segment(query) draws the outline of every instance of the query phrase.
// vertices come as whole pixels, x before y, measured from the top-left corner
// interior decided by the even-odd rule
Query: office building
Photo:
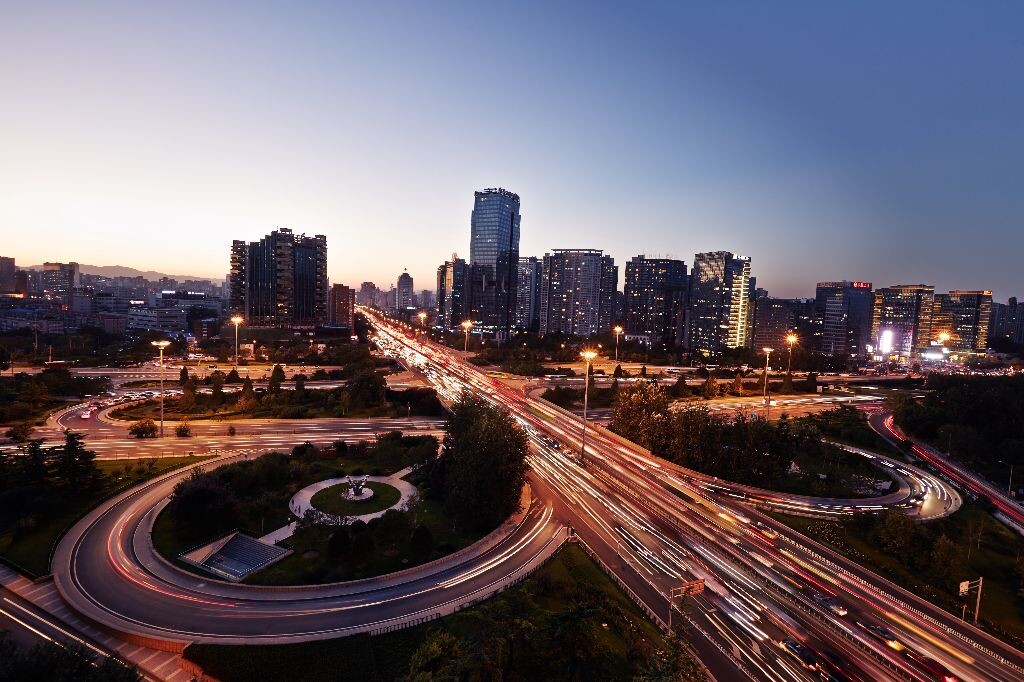
[[[705,355],[716,355],[725,349],[747,347],[751,340],[753,312],[751,308],[752,285],[750,272],[751,262],[749,257],[742,257],[730,252],[720,251],[696,254],[690,280],[689,307],[687,325],[687,344],[691,351]]]
[[[540,298],[543,261],[535,257],[520,257],[518,265],[515,322],[517,328],[529,330],[538,328],[539,324]]]
[[[787,299],[770,297],[766,295],[758,295],[753,302],[753,325],[751,347],[757,352],[766,347],[779,351],[787,348],[787,336],[792,333],[796,335],[799,343],[806,345],[813,333],[814,299]]]
[[[992,291],[956,291],[935,295],[933,319],[933,335],[936,341],[940,341],[954,359],[974,354],[983,354],[987,351],[992,302]]]
[[[475,192],[474,207],[471,216],[470,269],[470,294],[472,317],[477,327],[483,331],[494,332],[499,339],[508,339],[515,317],[521,217],[519,195],[498,187]]]
[[[416,307],[425,310],[430,310],[436,307],[434,292],[428,289],[424,289],[420,291],[416,301]]]
[[[406,270],[398,277],[395,297],[394,308],[398,310],[407,310],[415,307],[415,299],[413,279]]]
[[[866,347],[871,344],[872,315],[874,296],[871,282],[845,281],[818,282],[816,287],[815,306],[814,311],[818,332],[817,351],[830,355],[847,354],[851,356],[866,356]]]
[[[353,330],[354,323],[355,290],[342,284],[333,284],[331,288],[328,302],[329,310],[328,321],[333,326],[343,326]]]
[[[684,339],[687,282],[687,268],[682,260],[667,258],[654,258],[639,254],[626,263],[622,314],[624,318],[614,320],[622,323],[626,333],[632,336],[645,336],[652,342],[666,343],[675,346],[681,345]]]
[[[236,306],[241,300],[243,315],[250,326],[291,326],[306,327],[324,323],[327,319],[327,299],[328,291],[326,238],[323,234],[310,237],[294,234],[290,229],[282,228],[272,232],[261,240],[246,244],[234,240],[231,251],[232,273],[229,277],[229,303]]]
[[[883,359],[909,360],[928,349],[932,340],[932,325],[934,302],[934,287],[927,285],[899,285],[875,290],[874,295],[871,338],[876,357]]]
[[[1024,302],[1018,302],[1017,297],[1010,297],[1007,303],[992,303],[992,309],[990,327],[990,339],[998,338],[1005,339],[1018,344],[1024,344]]]
[[[557,249],[543,258],[539,320],[540,334],[561,333],[568,336],[588,337],[595,334],[606,333],[611,329],[618,275],[618,269],[611,256],[605,256],[601,250],[589,249]]]
[[[69,304],[72,291],[81,285],[81,278],[79,264],[75,262],[67,263],[56,263],[48,262],[43,265],[42,279],[43,295],[49,299],[59,301],[65,306]]]
[[[469,267],[464,259],[458,258],[457,254],[453,254],[451,260],[447,261],[438,267],[437,271],[436,308],[436,326],[449,330],[456,330],[469,315],[468,298]]]
[[[368,282],[362,282],[358,291],[356,294],[356,302],[361,305],[370,306],[375,306],[376,304],[378,293],[378,287],[372,282],[366,281]]]

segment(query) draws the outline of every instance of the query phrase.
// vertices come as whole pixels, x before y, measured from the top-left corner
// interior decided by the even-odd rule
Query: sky
[[[257,240],[277,226],[327,237],[330,280],[355,285],[368,279],[387,289],[407,267],[418,289],[434,288],[436,267],[454,252],[467,256],[473,190],[499,186],[518,192],[522,201],[521,255],[540,255],[554,248],[603,248],[621,267],[635,254],[675,256],[692,265],[694,252],[726,249],[750,257],[758,284],[776,296],[812,296],[816,280],[857,279],[884,285],[926,282],[941,290],[992,288],[997,301],[1024,294],[1020,265],[1024,238],[1024,2],[958,2],[560,2],[539,3],[385,2],[0,3],[0,252],[23,265],[64,260],[223,278],[232,239]]]

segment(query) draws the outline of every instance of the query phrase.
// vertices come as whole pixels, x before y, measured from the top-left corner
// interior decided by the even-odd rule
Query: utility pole
[[[959,585],[959,596],[963,597],[968,595],[972,589],[976,589],[976,606],[975,606],[973,623],[977,626],[979,618],[981,600],[983,583],[983,577],[979,577],[976,581],[962,581]],[[964,605],[964,611],[966,611],[966,602]]]

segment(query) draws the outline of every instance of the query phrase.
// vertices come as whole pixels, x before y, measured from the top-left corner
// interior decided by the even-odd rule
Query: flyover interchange
[[[545,402],[533,400],[474,370],[445,348],[410,340],[398,326],[365,310],[376,322],[378,345],[420,369],[444,397],[454,399],[467,389],[511,410],[530,435],[530,464],[535,501],[522,523],[492,548],[392,580],[284,589],[233,585],[185,573],[156,557],[147,532],[154,510],[167,496],[179,474],[171,474],[133,490],[98,508],[67,534],[54,557],[54,579],[63,599],[90,619],[123,636],[153,646],[179,650],[186,642],[264,643],[332,637],[353,632],[379,630],[404,620],[429,619],[517,580],[552,553],[564,537],[561,524],[570,524],[575,534],[658,620],[687,619],[699,654],[719,679],[803,680],[821,678],[778,645],[795,638],[817,652],[820,662],[835,661],[836,679],[907,679],[1018,680],[1024,677],[1024,654],[824,547],[788,530],[748,504],[767,491],[743,490],[650,457],[645,451],[597,426],[589,434],[583,460],[550,445],[552,437],[579,450],[580,419]],[[900,495],[922,491],[952,506],[956,493],[929,474],[904,467],[911,481]],[[704,578],[705,593],[689,598],[686,613],[670,612],[668,596],[684,581]],[[809,499],[796,503],[835,507],[817,512],[843,514],[854,511],[847,502]],[[814,597],[833,596],[847,613],[840,615]],[[878,633],[889,632],[896,641],[886,642]],[[772,495],[788,505],[791,497]]]

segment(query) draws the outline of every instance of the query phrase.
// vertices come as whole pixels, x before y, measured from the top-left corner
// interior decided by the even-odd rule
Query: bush
[[[133,423],[129,428],[129,434],[134,437],[140,439],[157,437],[159,432],[159,428],[155,422],[151,419],[143,419]]]
[[[188,438],[192,436],[191,428],[187,421],[183,421],[179,423],[175,429],[175,433],[177,437],[182,438]]]

